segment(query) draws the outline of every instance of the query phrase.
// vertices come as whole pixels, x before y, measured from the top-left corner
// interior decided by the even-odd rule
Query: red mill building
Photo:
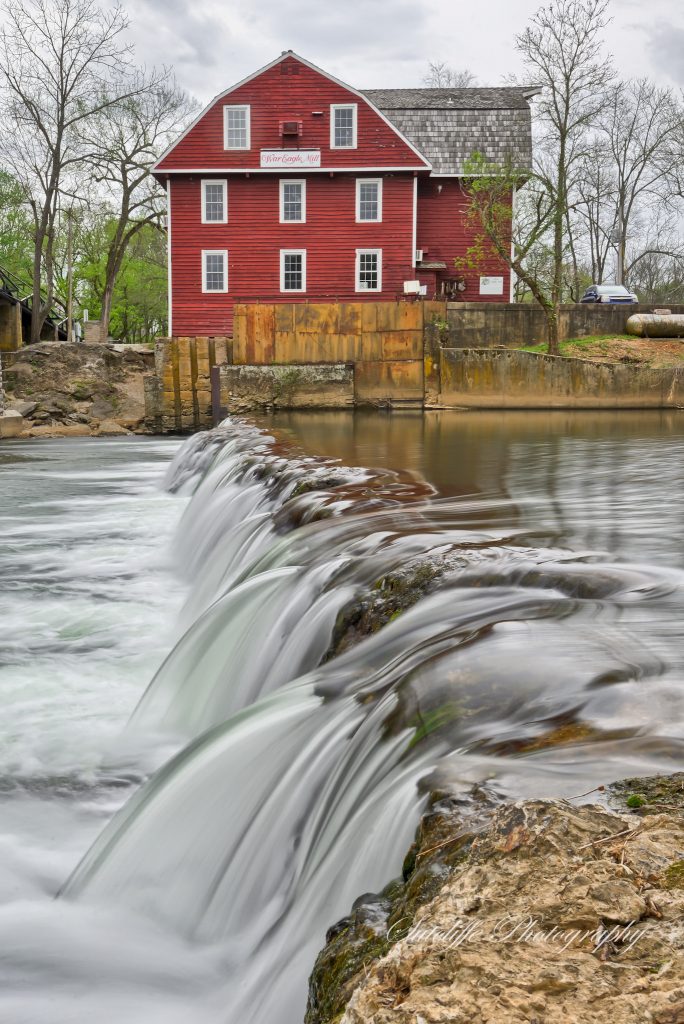
[[[231,333],[234,302],[395,300],[420,285],[427,298],[449,295],[458,275],[453,263],[471,244],[462,179],[465,162],[476,152],[495,162],[510,160],[524,169],[531,161],[530,89],[510,88],[355,90],[289,51],[215,98],[157,163],[154,174],[167,188],[169,244],[169,335],[225,335]],[[506,265],[494,263],[465,277],[464,300],[510,301],[510,274]]]

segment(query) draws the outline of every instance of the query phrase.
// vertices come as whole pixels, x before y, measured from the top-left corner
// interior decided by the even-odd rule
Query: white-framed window
[[[374,291],[378,292],[382,290],[382,249],[356,249],[356,291]]]
[[[304,223],[306,219],[306,180],[280,179],[280,223]]]
[[[249,150],[251,144],[250,133],[250,105],[233,105],[224,107],[224,150]]]
[[[228,252],[224,250],[202,250],[202,291],[206,293],[224,293],[228,291]]]
[[[356,179],[356,219],[357,223],[366,222],[382,222],[382,208],[383,182],[381,178],[372,179]]]
[[[355,149],[357,145],[357,104],[332,104],[330,110],[330,123],[331,129],[330,146],[334,149]]]
[[[201,181],[202,209],[201,221],[205,224],[226,224],[228,219],[227,198],[227,180],[207,179]]]
[[[304,292],[306,288],[306,250],[289,250],[280,251],[280,292]]]

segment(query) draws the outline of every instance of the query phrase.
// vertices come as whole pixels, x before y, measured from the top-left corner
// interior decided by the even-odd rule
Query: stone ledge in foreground
[[[532,1024],[629,1024],[681,1024],[684,1015],[684,774],[654,779],[629,780],[610,788],[609,799],[618,809],[560,801],[530,801],[482,811],[478,820],[464,819],[455,800],[443,799],[424,817],[404,867],[404,879],[391,884],[381,895],[361,897],[350,916],[331,929],[311,976],[307,1024],[507,1024],[526,1021]]]

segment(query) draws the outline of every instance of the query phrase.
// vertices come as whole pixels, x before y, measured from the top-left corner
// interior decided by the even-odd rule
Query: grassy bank
[[[560,355],[568,357],[580,358],[600,362],[619,362],[652,367],[657,369],[684,365],[684,339],[643,339],[624,334],[620,335],[600,335],[569,339],[560,343]],[[522,351],[542,354],[548,350],[545,344],[522,347]]]

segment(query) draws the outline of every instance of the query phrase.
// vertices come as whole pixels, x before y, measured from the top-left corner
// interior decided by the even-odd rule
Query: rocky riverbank
[[[154,351],[135,346],[54,343],[44,342],[3,356],[5,399],[5,408],[11,413],[18,413],[24,418],[22,437],[91,436],[112,436],[146,432],[143,376],[152,370],[154,363]]]
[[[661,778],[629,780],[596,795],[603,803],[577,806],[571,801],[531,801],[495,807],[485,792],[474,792],[468,807],[444,794],[435,794],[404,863],[403,876],[379,894],[360,897],[350,914],[330,930],[311,977],[306,1024],[486,1024],[595,1022],[599,1024],[682,1024],[684,1015],[684,774]]]

